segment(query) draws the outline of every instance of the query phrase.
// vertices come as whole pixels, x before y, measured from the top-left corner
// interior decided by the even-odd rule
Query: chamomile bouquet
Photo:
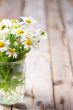
[[[38,29],[34,28],[34,24],[37,23],[35,20],[30,17],[21,17],[21,21],[20,21],[16,19],[4,19],[0,20],[0,103],[9,104],[9,103],[11,104],[17,102],[18,99],[21,99],[17,96],[20,96],[21,92],[19,92],[19,86],[24,84],[25,79],[25,75],[24,64],[25,64],[23,59],[25,59],[26,55],[32,48],[37,47],[41,39],[45,39],[46,37],[46,31],[45,33],[44,29]],[[24,75],[22,74],[23,72],[24,74]],[[33,26],[33,30],[32,28]]]
[[[30,17],[22,17],[20,18],[24,21],[19,22],[19,20],[13,19],[6,19],[0,20],[0,62],[12,62],[20,60],[24,58],[27,52],[28,53],[31,49],[32,47],[36,47],[39,43],[41,39],[46,37],[46,34],[44,30],[42,29],[35,30],[31,30],[31,25],[35,24],[37,22]]]

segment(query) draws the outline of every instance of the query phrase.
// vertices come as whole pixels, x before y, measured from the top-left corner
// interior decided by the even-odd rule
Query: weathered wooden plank
[[[53,93],[52,80],[50,67],[49,56],[49,47],[48,40],[44,41],[42,41],[39,48],[38,49],[34,51],[32,50],[30,54],[28,56],[26,60],[27,64],[26,81],[26,88],[27,92],[31,93],[32,89],[35,96],[35,104],[37,101],[41,101],[44,105],[45,106],[46,106],[48,110],[51,109],[49,110],[53,109],[54,106],[53,101]],[[25,0],[25,5],[26,3],[24,10],[23,15],[27,16],[31,16],[37,20],[38,20],[39,24],[40,25],[36,27],[38,27],[42,26],[42,27],[46,28],[45,13],[45,7],[44,0],[35,0],[37,1],[32,0],[32,2],[29,0]],[[42,108],[44,107],[40,108],[40,109],[44,109]],[[35,109],[35,106],[34,107]]]
[[[1,110],[11,110],[11,107],[3,106],[5,107],[1,106],[0,109]]]
[[[64,0],[63,2],[63,0],[60,2],[63,14],[62,13],[64,20],[65,28],[66,32],[66,36],[69,40],[68,41],[68,46],[70,54],[70,60],[72,71],[73,74],[73,1],[71,0]],[[70,102],[71,110],[73,110],[73,88],[71,88],[69,89],[70,95]],[[73,80],[72,79],[72,81],[73,81]]]
[[[19,18],[19,17],[21,14],[23,3],[24,0],[0,0],[0,19],[3,18]]]
[[[55,106],[56,110],[71,110],[70,101],[70,95],[71,97],[69,90],[70,89],[71,91],[70,87],[70,84],[72,80],[73,80],[71,67],[70,60],[69,52],[67,43],[67,39],[65,35],[65,31],[64,27],[65,29],[63,22],[62,14],[59,2],[59,0],[53,0],[51,1],[49,0],[47,4],[48,4],[48,23],[49,29],[48,27],[49,31],[49,40],[51,48],[51,59],[52,69],[54,84],[57,84],[57,85],[54,86],[54,90],[55,102]],[[59,81],[60,83],[60,85],[58,85]]]
[[[71,59],[72,57],[71,61],[72,67],[73,65],[73,7],[71,3],[71,0],[70,1],[68,0],[63,0],[65,1],[61,1],[61,3],[63,15],[65,26],[67,39],[69,39],[68,44],[70,45],[68,45],[70,49]],[[65,5],[65,6],[64,7],[64,5]]]

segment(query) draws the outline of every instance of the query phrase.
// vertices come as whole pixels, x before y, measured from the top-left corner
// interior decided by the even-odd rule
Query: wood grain
[[[51,1],[49,0],[47,4],[48,4],[48,23],[49,37],[51,48],[50,46],[51,50],[51,55],[52,69],[53,77],[53,81],[61,80],[66,83],[63,84],[58,86],[56,84],[54,87],[54,92],[55,102],[55,106],[56,110],[71,110],[70,101],[70,96],[72,96],[69,91],[70,90],[71,92],[70,87],[69,83],[70,85],[70,83],[73,79],[72,75],[72,71],[71,67],[70,58],[68,46],[68,41],[67,43],[68,39],[66,35],[65,36],[65,31],[64,20],[62,16],[61,4],[60,1],[62,0],[53,0]],[[64,6],[65,8],[65,3]]]
[[[33,89],[36,99],[36,101],[38,100],[42,101],[47,107],[48,104],[52,106],[52,108],[54,107],[53,96],[52,78],[51,73],[50,61],[48,60],[50,55],[49,51],[49,47],[48,40],[44,40],[46,41],[41,42],[40,46],[37,50],[33,51],[33,49],[29,55],[28,55],[27,59],[28,65],[27,63],[27,68],[30,68],[28,69],[30,70],[26,69],[27,70],[27,74],[26,78],[27,76],[26,86],[27,90],[31,91]],[[46,25],[45,12],[45,5],[44,0],[35,0],[37,1],[32,0],[32,4],[30,0],[25,0],[25,5],[26,3],[24,10],[23,15],[27,16],[31,16],[30,15],[37,20],[39,25],[36,27],[40,27],[41,26],[46,29]]]
[[[67,2],[69,2],[72,7],[73,5],[73,0],[67,0]]]
[[[2,107],[1,105],[0,110],[11,110],[11,107],[3,106]]]
[[[61,3],[63,15],[65,25],[66,33],[66,37],[67,37],[69,42],[68,45],[70,57],[70,60],[72,72],[73,74],[73,12],[72,14],[73,10],[73,6],[72,3],[68,2],[70,1],[64,0],[65,1],[62,0]],[[70,95],[69,94],[70,100],[69,99],[71,110],[73,110],[73,104],[72,106],[73,102],[73,97],[72,99],[73,95],[73,88],[72,87],[69,89]],[[68,10],[68,11],[67,12],[67,10]],[[73,78],[73,75],[72,76]]]
[[[22,10],[21,11],[22,7],[22,1],[24,0],[0,0],[0,19],[3,18],[19,18],[20,14],[21,16],[21,12]]]

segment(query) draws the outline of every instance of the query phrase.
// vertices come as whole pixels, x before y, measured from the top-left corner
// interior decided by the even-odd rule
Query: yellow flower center
[[[16,19],[11,19],[11,22],[16,22]]]
[[[7,50],[11,53],[14,53],[15,51],[15,49],[14,48],[10,48]]]
[[[4,45],[4,42],[0,42],[0,48],[4,47],[5,43]]]
[[[14,25],[11,27],[16,28],[18,27],[17,24],[12,24]]]
[[[0,27],[1,30],[2,28],[2,30],[7,26],[4,24],[3,23]]]
[[[26,21],[27,23],[31,23],[31,19],[26,19]]]
[[[26,45],[27,44],[28,45],[32,45],[32,40],[28,38],[25,40]]]
[[[43,31],[41,31],[41,35],[45,35],[45,32]]]
[[[23,34],[25,32],[21,29],[17,29],[19,30],[16,30],[16,34]]]

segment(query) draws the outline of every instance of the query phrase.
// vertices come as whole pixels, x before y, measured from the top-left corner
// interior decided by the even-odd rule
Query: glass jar
[[[25,60],[20,60],[22,61],[10,62],[0,62],[0,104],[9,105],[17,103],[22,99],[24,98],[24,94],[25,84]]]

